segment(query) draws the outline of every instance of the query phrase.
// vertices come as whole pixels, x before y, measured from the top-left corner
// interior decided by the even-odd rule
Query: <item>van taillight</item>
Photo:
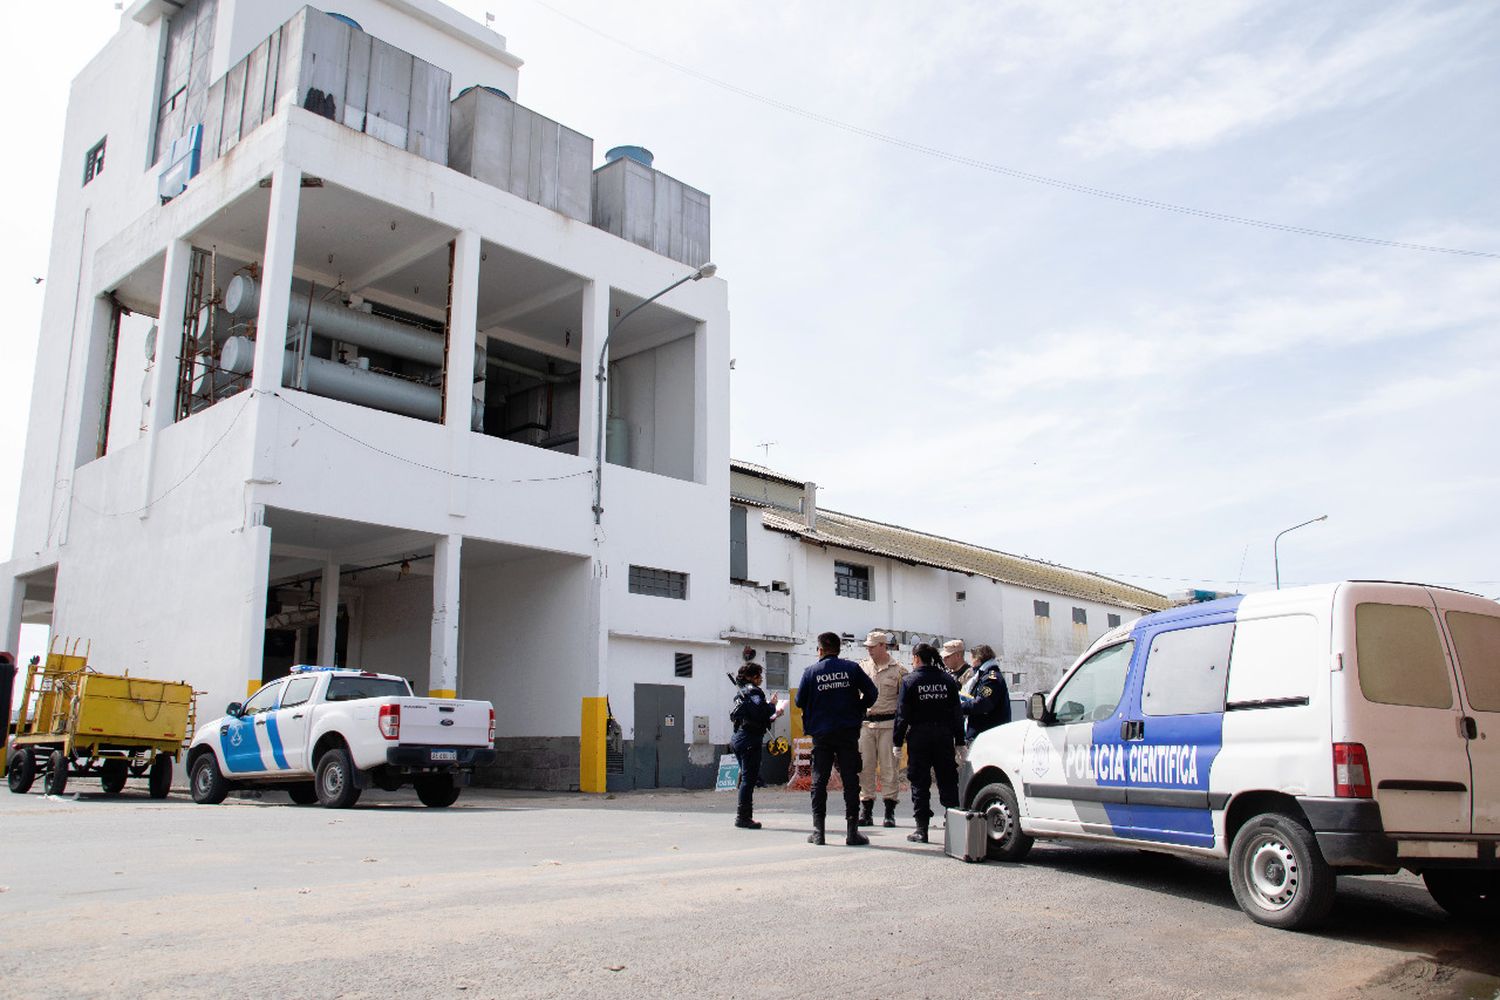
[[[489,709],[489,725],[488,738],[491,745],[494,743],[496,734],[495,715],[494,708]]]
[[[1373,798],[1369,764],[1365,747],[1358,743],[1334,743],[1333,750],[1335,793],[1336,797],[1359,798]]]
[[[400,733],[400,704],[388,704],[379,707],[377,721],[378,727],[382,736],[388,740],[398,740]]]

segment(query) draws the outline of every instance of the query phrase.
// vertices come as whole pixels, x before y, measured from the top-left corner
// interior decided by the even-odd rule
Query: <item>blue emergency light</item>
[[[329,666],[299,664],[290,667],[290,673],[300,673],[324,671],[331,671],[344,668]]]

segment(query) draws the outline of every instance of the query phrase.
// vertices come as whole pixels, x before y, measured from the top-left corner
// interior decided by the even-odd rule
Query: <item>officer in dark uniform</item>
[[[971,650],[977,671],[971,690],[972,696],[962,701],[962,712],[967,718],[967,738],[970,743],[982,732],[1011,721],[1011,706],[1007,686],[994,650],[986,644],[978,644]]]
[[[739,763],[738,805],[735,827],[759,830],[763,825],[753,819],[753,792],[758,783],[762,756],[762,742],[771,723],[781,712],[776,702],[768,702],[760,685],[763,674],[761,665],[748,661],[738,671],[735,679],[739,687],[730,716],[734,731],[730,746]]]
[[[839,658],[842,642],[837,633],[825,632],[818,636],[819,661],[804,672],[796,694],[796,704],[803,712],[803,729],[812,739],[812,810],[814,831],[808,838],[809,843],[824,845],[827,789],[833,766],[837,766],[842,783],[846,817],[846,844],[852,846],[869,844],[869,840],[858,831],[860,755],[858,747],[860,726],[868,709],[878,698],[878,690],[870,677],[854,662]]]
[[[957,771],[954,749],[965,742],[958,682],[943,666],[940,654],[931,644],[922,643],[913,650],[913,671],[902,682],[896,714],[893,738],[896,747],[908,746],[908,779],[917,829],[906,839],[926,844],[931,816],[931,781],[935,774],[941,806],[948,807],[958,806]]]

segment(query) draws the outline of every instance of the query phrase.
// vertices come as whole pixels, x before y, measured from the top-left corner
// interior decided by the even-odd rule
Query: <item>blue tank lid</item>
[[[457,97],[461,97],[469,92],[477,89],[485,91],[508,101],[514,100],[509,94],[497,87],[485,85],[471,85],[463,88],[459,93]]]
[[[654,154],[644,147],[632,145],[623,145],[609,149],[605,155],[605,162],[609,163],[622,158],[628,158],[640,163],[647,167],[652,167],[654,160]]]
[[[359,22],[347,15],[335,12],[329,12],[329,16],[336,19],[357,30],[362,31],[362,27]]]

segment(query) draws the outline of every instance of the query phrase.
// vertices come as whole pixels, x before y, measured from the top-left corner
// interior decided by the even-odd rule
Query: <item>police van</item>
[[[1500,919],[1500,603],[1436,586],[1381,582],[1343,582],[1217,600],[1145,616],[1099,638],[1050,692],[1031,695],[1024,720],[983,733],[975,742],[959,784],[962,803],[987,817],[989,858],[1019,862],[1037,838],[1070,838],[1227,859],[1233,892],[1242,910],[1259,923],[1285,928],[1308,927],[1329,913],[1338,874],[1389,874],[1405,869],[1422,876],[1435,901],[1457,918]]]

